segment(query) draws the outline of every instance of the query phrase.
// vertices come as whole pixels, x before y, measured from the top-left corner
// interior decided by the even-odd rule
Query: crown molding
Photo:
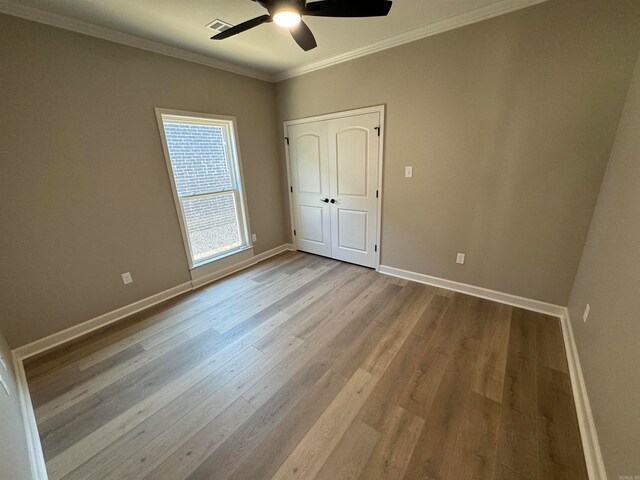
[[[140,49],[184,60],[241,75],[269,82],[278,82],[352,60],[448,31],[548,1],[546,0],[499,0],[486,6],[437,22],[393,36],[373,44],[346,52],[326,59],[283,71],[274,75],[261,71],[168,45],[87,22],[48,12],[35,8],[17,4],[7,0],[0,0],[0,12],[10,15],[91,36]]]
[[[332,66],[398,46],[451,30],[498,16],[517,10],[545,2],[548,0],[500,0],[490,4],[456,16],[396,35],[370,45],[343,53],[327,59],[280,72],[273,77],[276,82],[288,79]]]
[[[31,7],[16,4],[7,0],[0,0],[0,12],[25,19],[106,40],[163,55],[180,59],[225,71],[265,81],[273,82],[273,76],[267,73],[228,62],[168,45],[87,22],[48,12]]]

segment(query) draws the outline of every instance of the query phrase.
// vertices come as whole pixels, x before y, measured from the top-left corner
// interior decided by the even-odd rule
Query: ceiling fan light
[[[276,24],[280,26],[288,28],[293,27],[299,24],[301,20],[301,16],[297,11],[293,10],[280,10],[274,14],[273,19]]]

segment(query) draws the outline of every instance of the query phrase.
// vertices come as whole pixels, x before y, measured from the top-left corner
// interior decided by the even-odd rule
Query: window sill
[[[243,246],[233,250],[231,250],[222,254],[203,261],[197,263],[191,266],[189,270],[194,270],[200,267],[202,267],[223,259],[227,258],[240,253],[253,249],[252,244],[247,246]]]

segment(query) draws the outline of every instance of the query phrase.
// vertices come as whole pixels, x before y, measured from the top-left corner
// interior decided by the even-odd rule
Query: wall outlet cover
[[[466,260],[466,254],[462,253],[458,253],[457,255],[456,262],[458,264],[464,264]]]
[[[255,234],[252,234],[252,240],[253,242],[257,242],[257,234],[253,233]]]
[[[129,284],[133,282],[132,277],[130,272],[127,272],[123,274],[122,275],[123,284],[125,285]]]

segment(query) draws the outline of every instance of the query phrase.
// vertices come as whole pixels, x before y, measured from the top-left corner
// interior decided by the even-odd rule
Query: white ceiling
[[[209,57],[214,65],[233,70],[233,65],[241,67],[240,72],[272,80],[288,77],[440,32],[544,1],[540,0],[394,0],[390,15],[381,18],[344,19],[336,18],[304,17],[316,37],[319,47],[306,53],[295,44],[288,31],[273,24],[267,24],[223,41],[213,41],[209,39],[215,32],[204,27],[217,17],[234,25],[265,13],[261,5],[249,0],[1,0],[0,10],[5,12],[105,38],[112,34],[114,40],[123,43],[136,43],[135,39],[117,34],[122,33],[174,48],[166,53],[181,56],[176,48],[198,61],[206,64]],[[154,50],[152,42],[135,46]]]

